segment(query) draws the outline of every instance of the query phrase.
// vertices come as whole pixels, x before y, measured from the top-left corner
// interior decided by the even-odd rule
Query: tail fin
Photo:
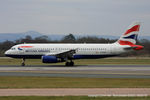
[[[136,22],[132,24],[131,24],[126,31],[120,38],[117,42],[121,45],[132,45],[136,44],[137,38],[139,31],[140,26],[140,22]]]
[[[131,47],[129,48],[123,48],[125,49],[129,49],[140,50],[144,48],[144,47],[140,45],[136,45],[138,33],[139,33],[140,23],[141,22],[136,22],[132,24],[131,24],[126,31],[120,38],[117,42],[118,43],[121,45],[128,45]]]

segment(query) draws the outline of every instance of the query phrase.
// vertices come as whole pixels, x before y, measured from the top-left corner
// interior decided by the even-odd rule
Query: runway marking
[[[104,96],[113,97],[111,96],[116,97],[146,97],[150,95],[146,94],[113,94],[109,95],[111,94],[106,95],[102,94],[103,95],[88,95],[88,97],[99,97]]]

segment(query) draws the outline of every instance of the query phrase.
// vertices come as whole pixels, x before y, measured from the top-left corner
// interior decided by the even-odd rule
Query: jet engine
[[[42,62],[45,63],[55,63],[59,62],[57,57],[55,56],[42,56]]]

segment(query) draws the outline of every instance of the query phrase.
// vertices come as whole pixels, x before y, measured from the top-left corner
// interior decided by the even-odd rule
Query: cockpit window
[[[11,50],[15,50],[15,48],[11,48]]]

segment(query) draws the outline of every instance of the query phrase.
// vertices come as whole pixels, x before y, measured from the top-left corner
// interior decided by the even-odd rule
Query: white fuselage
[[[41,58],[41,56],[46,55],[52,54],[56,54],[70,50],[76,50],[76,54],[75,52],[74,56],[85,56],[80,59],[85,58],[102,58],[106,56],[106,57],[118,55],[127,51],[123,49],[125,48],[123,47],[129,47],[127,46],[118,45],[117,43],[109,44],[85,44],[87,43],[81,44],[58,44],[54,43],[56,44],[21,44],[13,46],[12,48],[5,52],[5,55],[8,56],[16,58],[24,58],[22,57],[29,58]],[[81,58],[80,57],[76,57],[79,59]]]

